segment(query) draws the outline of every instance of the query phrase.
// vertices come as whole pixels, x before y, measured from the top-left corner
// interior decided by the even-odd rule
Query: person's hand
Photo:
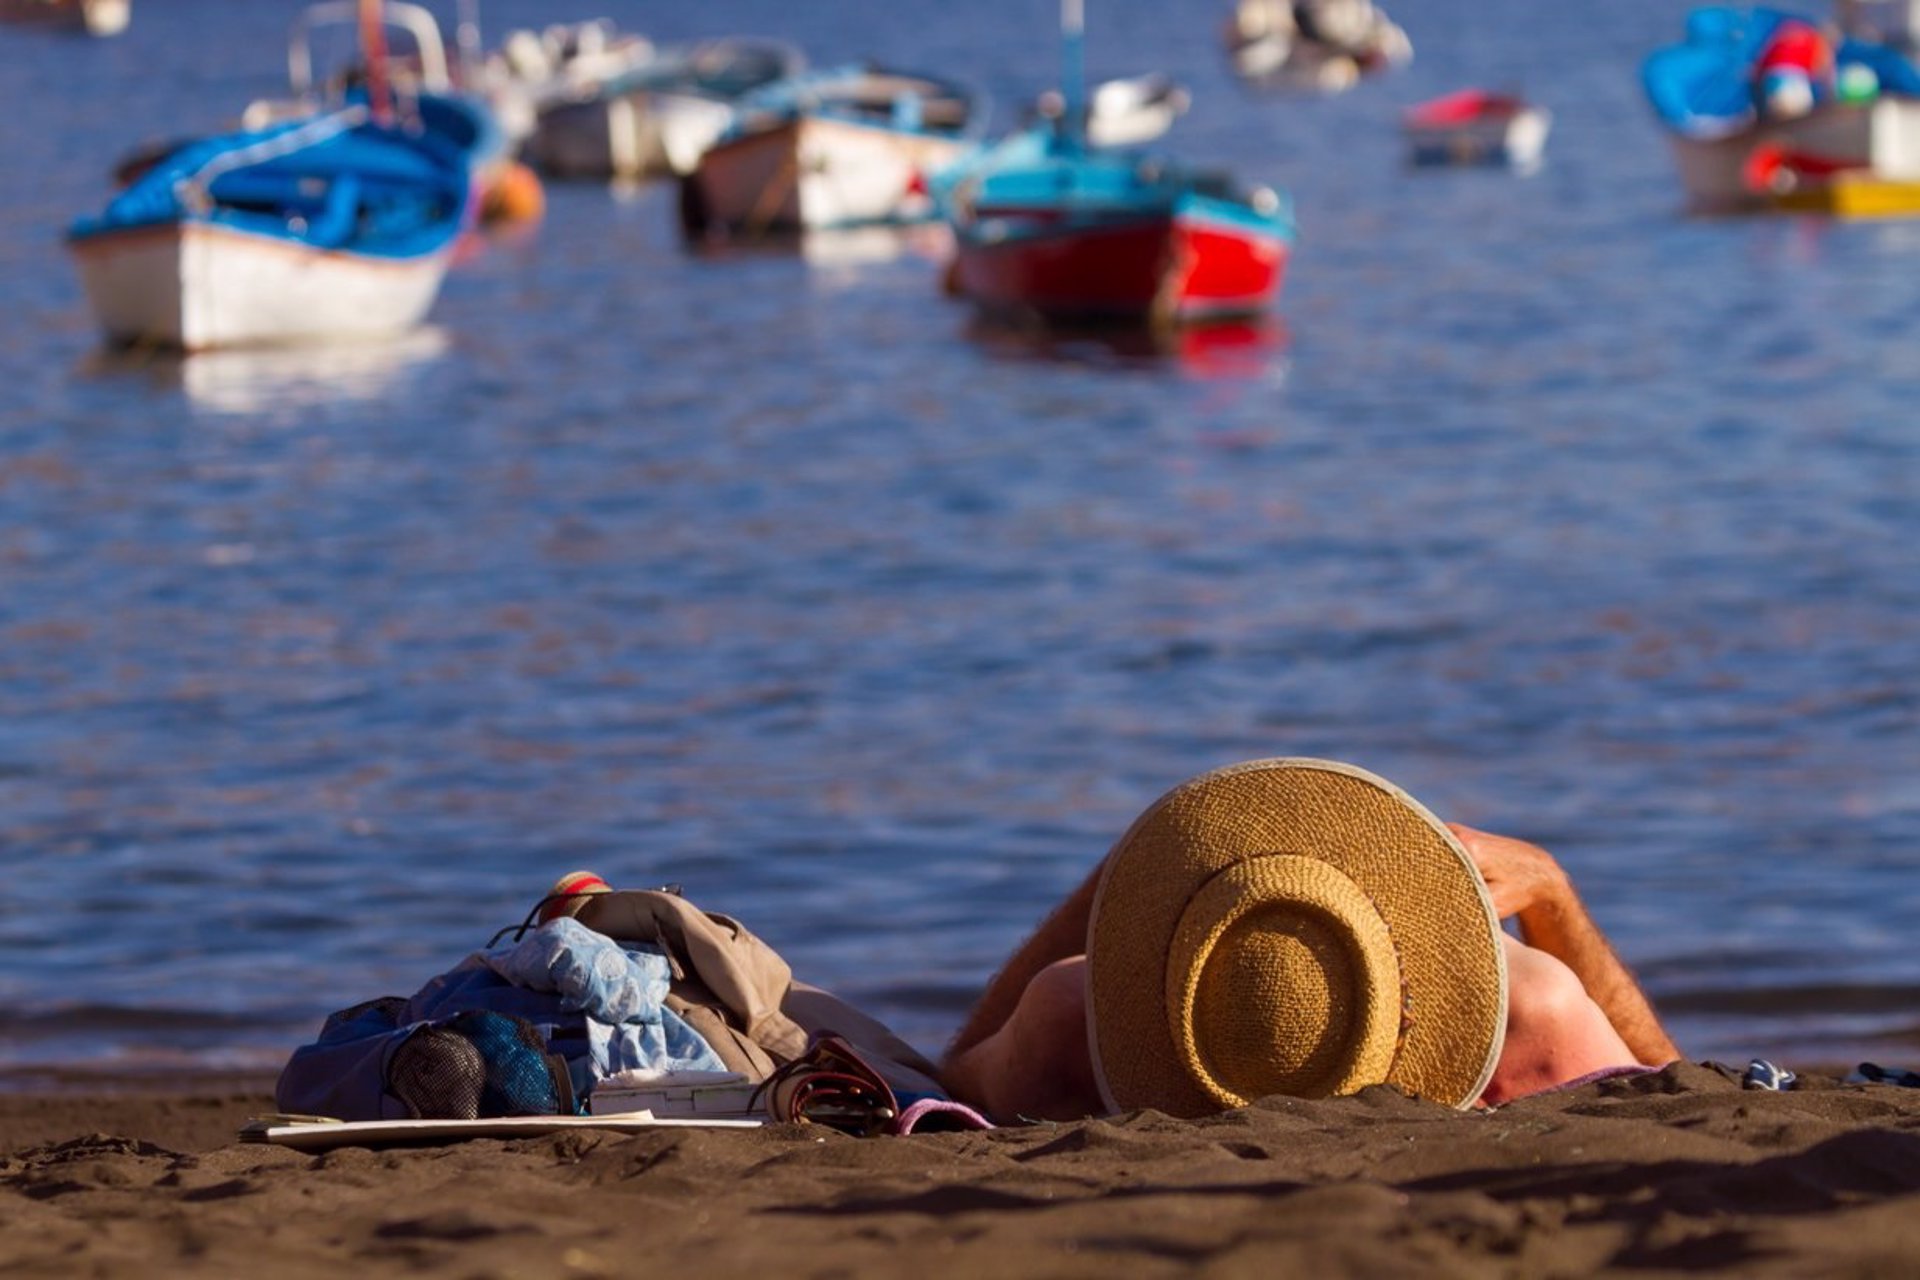
[[[1504,920],[1539,908],[1564,902],[1571,885],[1563,869],[1542,847],[1520,840],[1486,832],[1458,823],[1446,824],[1465,847],[1487,884],[1497,916]]]

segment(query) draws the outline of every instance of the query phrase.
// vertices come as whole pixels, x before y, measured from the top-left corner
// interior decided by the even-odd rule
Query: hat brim
[[[1176,787],[1150,806],[1111,850],[1095,894],[1087,943],[1089,972],[1088,1035],[1096,1079],[1109,1111],[1150,1107],[1185,1117],[1215,1113],[1221,1105],[1195,1082],[1175,1045],[1164,998],[1167,962],[1184,906],[1203,883],[1234,862],[1274,853],[1324,859],[1362,888],[1388,926],[1400,968],[1403,1022],[1385,1082],[1450,1106],[1469,1107],[1487,1085],[1504,1044],[1508,981],[1500,926],[1487,889],[1465,848],[1437,818],[1396,786],[1356,766],[1326,760],[1287,758],[1252,761],[1203,774]]]

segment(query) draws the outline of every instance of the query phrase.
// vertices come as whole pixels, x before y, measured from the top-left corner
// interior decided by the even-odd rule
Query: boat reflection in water
[[[1109,326],[1070,328],[1019,323],[976,314],[966,326],[966,337],[994,358],[1114,368],[1172,369],[1185,376],[1208,380],[1283,382],[1288,371],[1289,332],[1282,321],[1264,318],[1190,326],[1155,327]]]
[[[938,276],[952,252],[951,231],[944,222],[906,225],[878,225],[771,234],[749,242],[727,241],[686,245],[687,252],[704,262],[723,263],[745,259],[796,258],[806,266],[809,289],[830,292],[868,282],[874,269],[900,264],[924,266],[928,276],[927,292],[935,295]]]
[[[451,348],[450,336],[442,329],[428,325],[391,338],[279,346],[240,347],[185,354],[137,347],[98,349],[81,368],[84,373],[105,377],[142,375],[160,388],[179,387],[194,408],[220,414],[285,416],[307,414],[334,404],[366,402],[411,391],[410,382]]]
[[[937,266],[945,261],[952,251],[951,233],[945,223],[927,223],[907,226],[870,226],[811,231],[798,236],[795,242],[799,253],[809,265],[818,268],[853,268],[908,259],[918,259]]]

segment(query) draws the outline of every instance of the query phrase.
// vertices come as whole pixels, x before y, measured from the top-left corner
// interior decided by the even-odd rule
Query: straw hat
[[[1501,931],[1484,883],[1462,845],[1434,816],[1391,783],[1353,766],[1314,759],[1269,759],[1216,770],[1179,785],[1149,808],[1113,848],[1096,893],[1089,930],[1089,1042],[1104,1102],[1113,1111],[1149,1106],[1183,1117],[1215,1113],[1265,1095],[1336,1096],[1384,1081],[1450,1106],[1469,1106],[1486,1085],[1503,1044],[1507,990]]]

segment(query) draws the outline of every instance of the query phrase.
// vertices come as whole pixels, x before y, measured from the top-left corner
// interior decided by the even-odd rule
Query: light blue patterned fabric
[[[480,954],[479,959],[508,982],[531,991],[555,993],[561,997],[561,1007],[609,1024],[661,1021],[671,973],[666,957],[656,947],[627,951],[612,939],[588,929],[570,917],[560,917],[538,928],[517,943]]]
[[[664,1005],[672,973],[665,953],[647,944],[628,949],[566,916],[535,929],[516,945],[480,954],[477,958],[501,978],[528,992],[557,994],[562,1011],[584,1013],[595,1079],[627,1069],[725,1071],[725,1066],[702,1037]]]

